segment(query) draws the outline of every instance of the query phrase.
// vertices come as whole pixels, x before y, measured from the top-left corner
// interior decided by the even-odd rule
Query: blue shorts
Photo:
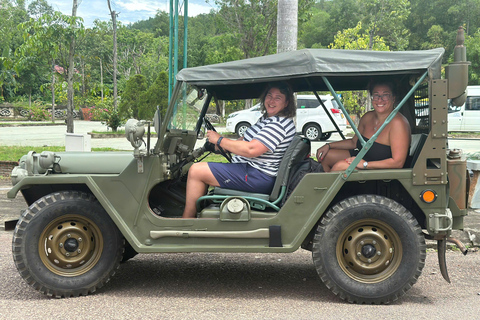
[[[208,164],[210,169],[221,187],[225,188],[257,193],[270,194],[276,179],[276,177],[270,176],[246,163],[223,163],[209,162]]]

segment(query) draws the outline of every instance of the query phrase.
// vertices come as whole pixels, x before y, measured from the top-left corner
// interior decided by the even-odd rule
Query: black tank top
[[[378,161],[387,159],[392,157],[391,147],[387,145],[374,142],[370,149],[365,155],[362,160],[369,161]],[[352,156],[356,156],[362,147],[361,143],[358,139],[356,144],[357,148],[349,151]],[[363,136],[362,136],[366,143],[369,139]]]

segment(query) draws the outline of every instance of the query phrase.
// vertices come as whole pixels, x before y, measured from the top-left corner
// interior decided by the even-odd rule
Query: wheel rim
[[[243,137],[245,133],[248,128],[247,126],[240,126],[238,130],[238,135],[242,137]]]
[[[336,253],[338,262],[344,272],[351,278],[357,281],[365,283],[375,283],[383,281],[392,275],[399,267],[402,257],[402,247],[400,239],[397,233],[387,224],[379,220],[371,219],[365,219],[354,222],[346,228],[337,240]]]
[[[58,275],[65,276],[77,276],[85,273],[95,266],[102,254],[103,248],[103,238],[100,230],[97,225],[90,220],[84,217],[76,215],[65,215],[54,220],[44,228],[39,240],[38,251],[41,259],[44,264],[49,270]]]
[[[313,127],[308,127],[305,132],[305,135],[308,139],[313,140],[317,139],[319,135],[319,132],[317,128]]]

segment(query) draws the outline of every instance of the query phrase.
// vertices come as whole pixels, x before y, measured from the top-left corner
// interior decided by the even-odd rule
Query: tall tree
[[[70,36],[69,51],[68,58],[67,81],[68,86],[67,93],[67,133],[73,133],[74,131],[73,113],[74,107],[74,90],[73,86],[75,69],[74,60],[75,51],[76,31],[76,25],[72,24],[70,27],[73,32]],[[77,13],[78,4],[77,0],[73,0],[72,11],[72,18],[75,18]],[[54,115],[54,110],[52,110],[52,111]]]
[[[369,49],[370,43],[370,33],[367,31],[362,31],[362,27],[361,22],[358,22],[356,27],[343,30],[343,32],[339,31],[335,37],[334,42],[329,47],[333,49],[362,50],[389,51],[389,49],[382,38],[375,36],[373,43],[374,43],[373,48]],[[365,111],[368,107],[368,98],[367,100],[368,93],[364,91],[358,91],[354,92],[350,91],[341,92],[344,105],[349,112],[349,114],[355,114],[357,123]]]
[[[266,55],[275,52],[275,46],[274,39],[277,23],[277,4],[276,0],[216,0],[215,3],[220,8],[218,15],[220,27],[224,32],[233,33],[238,40],[238,45],[244,53],[244,58],[248,58]]]
[[[298,0],[278,0],[277,30],[277,53],[283,52],[297,50],[298,22]]]
[[[72,84],[70,113],[72,126],[67,126],[67,132],[73,132],[73,78],[76,70],[70,66],[71,42],[78,37],[82,37],[84,33],[83,21],[80,17],[63,15],[63,14],[55,11],[53,15],[47,13],[42,15],[39,19],[31,19],[19,25],[19,30],[23,31],[23,36],[25,41],[16,51],[17,60],[16,65],[20,73],[22,72],[22,66],[25,60],[35,56],[38,59],[43,59],[42,64],[47,65],[58,63],[62,74],[68,82],[68,75],[71,75]],[[52,79],[52,89],[54,85]],[[53,102],[52,108],[55,107]],[[73,43],[73,49],[75,48]]]
[[[7,100],[14,97],[17,88],[17,76],[18,76],[13,68],[15,58],[13,53],[23,42],[21,31],[17,29],[17,25],[29,19],[28,18],[23,2],[19,2],[15,6],[13,1],[5,0],[0,0],[0,82],[0,101]]]
[[[110,0],[107,0],[108,4],[108,6],[112,20],[113,26],[113,92],[114,100],[113,98],[114,109],[116,112],[117,108],[117,25],[116,20],[117,14],[114,9],[113,12],[111,8]]]
[[[361,3],[360,7],[363,13],[363,23],[369,31],[369,49],[372,50],[376,36],[382,37],[392,50],[405,50],[408,45],[409,30],[405,27],[405,23],[410,13],[410,2],[407,0],[359,0]]]

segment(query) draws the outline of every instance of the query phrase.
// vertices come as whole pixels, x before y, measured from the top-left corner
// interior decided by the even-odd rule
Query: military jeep
[[[133,148],[133,152],[29,152],[12,172],[13,187],[7,195],[13,199],[20,191],[29,206],[19,218],[13,237],[13,259],[22,277],[37,290],[53,297],[71,297],[90,294],[107,283],[121,263],[138,253],[199,252],[237,252],[289,253],[301,248],[311,251],[316,270],[327,287],[342,299],[355,303],[389,303],[404,295],[418,279],[424,266],[426,255],[426,238],[437,240],[440,268],[445,279],[449,281],[445,259],[446,241],[451,241],[451,230],[463,228],[463,218],[466,214],[466,187],[468,178],[464,161],[447,148],[447,102],[462,105],[465,95],[468,66],[465,48],[460,36],[455,51],[455,61],[446,67],[442,78],[443,48],[420,51],[389,52],[307,49],[238,61],[184,69],[177,74],[175,87],[167,110],[162,117],[158,111],[152,121],[128,120],[125,133]],[[214,188],[197,201],[198,214],[195,219],[181,219],[185,198],[186,176],[191,163],[201,160],[208,146],[199,144],[203,128],[215,129],[205,116],[212,101],[258,98],[269,81],[287,81],[296,92],[308,93],[330,92],[335,98],[363,146],[356,159],[345,172],[308,173],[287,197],[288,178],[295,174],[296,165],[314,152],[307,139],[297,136],[287,151],[271,194],[250,193]],[[401,100],[387,120],[370,140],[363,140],[336,91],[364,90],[371,79],[386,76],[396,80],[399,86]],[[412,132],[412,143],[405,167],[401,169],[359,170],[355,167],[383,129],[398,111],[409,120]],[[158,139],[150,134],[154,126]]]

